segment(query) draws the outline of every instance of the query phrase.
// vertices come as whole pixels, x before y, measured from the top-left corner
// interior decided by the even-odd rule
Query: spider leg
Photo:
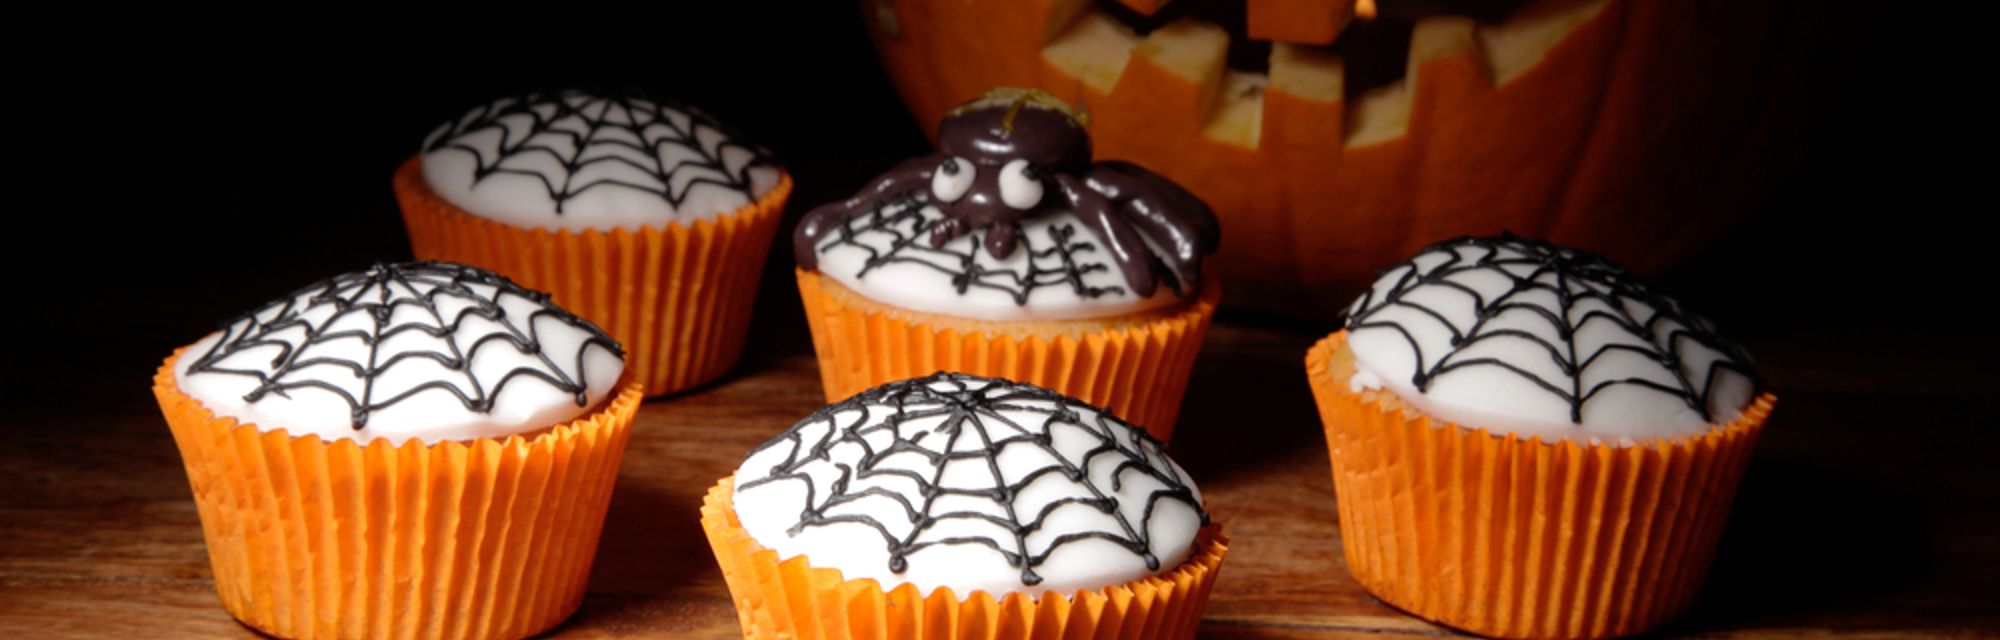
[[[817,268],[816,246],[825,234],[843,226],[855,215],[871,210],[886,200],[891,200],[911,191],[926,195],[933,171],[943,161],[943,156],[934,154],[905,161],[881,176],[848,199],[824,204],[809,211],[803,218],[794,237],[794,253],[801,268],[812,270]]]
[[[1018,238],[1019,227],[1013,223],[1000,223],[989,226],[984,241],[987,252],[997,259],[1004,259],[1015,250]]]
[[[1124,276],[1133,293],[1141,297],[1151,297],[1157,288],[1157,282],[1152,271],[1152,261],[1144,240],[1117,211],[1117,205],[1086,178],[1058,173],[1054,177],[1075,215],[1091,226]],[[1093,174],[1100,170],[1092,168]]]
[[[963,218],[945,217],[933,222],[929,228],[931,234],[929,242],[933,248],[939,248],[970,231],[971,227]]]
[[[1111,161],[1097,164],[1087,173],[1085,182],[1115,203],[1122,218],[1135,227],[1178,281],[1179,295],[1192,295],[1201,273],[1204,256],[1213,252],[1219,242],[1219,226],[1212,210],[1200,199],[1166,178],[1128,162]]]

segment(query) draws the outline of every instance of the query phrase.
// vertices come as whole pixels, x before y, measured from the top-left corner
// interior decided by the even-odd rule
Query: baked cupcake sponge
[[[1628,635],[1652,628],[1688,609],[1703,581],[1752,447],[1776,399],[1763,393],[1734,421],[1694,436],[1622,447],[1565,440],[1555,443],[1469,429],[1423,416],[1387,391],[1349,389],[1354,364],[1343,330],[1321,341],[1307,354],[1307,371],[1325,429],[1336,484],[1342,540],[1352,575],[1373,594],[1392,605],[1440,623],[1484,635],[1507,638],[1598,638]]]

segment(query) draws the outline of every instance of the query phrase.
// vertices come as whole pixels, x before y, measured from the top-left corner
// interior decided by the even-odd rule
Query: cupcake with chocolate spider
[[[1601,257],[1542,242],[1505,236],[1440,242],[1390,269],[1348,309],[1346,327],[1316,345],[1305,360],[1329,445],[1349,570],[1371,593],[1391,604],[1438,623],[1493,637],[1581,639],[1630,635],[1656,627],[1687,609],[1702,582],[1752,447],[1776,399],[1760,391],[1752,360],[1710,324],[1636,275]]]
[[[580,603],[641,389],[623,381],[622,348],[599,328],[549,303],[547,296],[471,266],[427,262],[379,265],[313,284],[223,324],[219,330],[170,356],[154,377],[154,391],[184,459],[201,518],[219,597],[232,616],[266,634],[292,639],[399,638],[506,640],[540,634],[568,617]]]
[[[571,91],[506,97],[475,108],[436,130],[392,180],[417,258],[460,262],[492,270],[551,294],[558,303],[602,327],[630,349],[629,365],[649,397],[684,390],[721,376],[741,355],[759,276],[792,181],[768,153],[695,108],[625,92]]]
[[[741,468],[710,490],[702,519],[748,638],[989,638],[996,632],[1015,638],[1191,638],[1228,546],[1218,527],[1210,524],[1198,489],[1157,440],[1107,412],[1042,387],[941,371],[929,377],[885,384],[821,409],[749,454]]]
[[[1093,162],[1084,120],[1061,101],[1037,90],[998,89],[949,113],[941,124],[938,154],[905,161],[847,200],[823,205],[808,213],[793,235],[800,283],[827,397],[831,402],[883,383],[944,370],[1013,379],[1046,386],[1112,410],[1164,439],[1170,436],[1196,352],[1219,297],[1219,286],[1203,264],[1220,240],[1215,214],[1199,199],[1163,177],[1128,162]]]

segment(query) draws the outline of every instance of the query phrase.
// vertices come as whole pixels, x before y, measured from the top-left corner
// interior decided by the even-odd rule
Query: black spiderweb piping
[[[1028,253],[1027,273],[1010,268],[990,268],[976,262],[983,242],[979,232],[968,233],[967,250],[953,250],[951,245],[931,247],[928,234],[932,226],[945,218],[926,206],[926,201],[919,195],[905,194],[878,202],[873,210],[847,220],[817,249],[823,253],[835,247],[852,246],[869,254],[857,279],[878,267],[893,263],[913,263],[947,275],[957,293],[964,295],[972,286],[1008,292],[1017,305],[1026,305],[1032,292],[1043,287],[1066,286],[1082,299],[1126,292],[1122,286],[1089,286],[1082,281],[1085,274],[1111,269],[1108,263],[1084,261],[1079,255],[1098,251],[1094,242],[1076,240],[1076,224],[1049,225],[1045,238],[1017,232],[1022,249]],[[886,234],[890,242],[887,251],[881,251],[858,238],[867,233]]]
[[[792,451],[764,477],[737,485],[738,492],[777,482],[803,482],[807,491],[796,523],[787,532],[839,523],[857,523],[876,529],[888,546],[890,571],[905,572],[909,555],[933,545],[978,544],[999,551],[1010,566],[1020,568],[1022,584],[1032,586],[1043,581],[1035,569],[1064,544],[1089,539],[1107,540],[1142,558],[1150,570],[1159,571],[1160,561],[1151,551],[1149,524],[1159,500],[1177,500],[1198,512],[1205,526],[1209,519],[1188,482],[1165,457],[1160,442],[1141,429],[1105,415],[1102,410],[1042,387],[941,371],[929,377],[887,384],[821,409],[753,452],[789,444]],[[1060,534],[1040,554],[1029,550],[1028,536],[1041,529],[1050,513],[1072,504],[1086,505],[1116,520],[1118,531],[1090,530]],[[1114,495],[1093,483],[1089,471],[1096,457],[1121,456],[1110,474],[1113,493],[1121,488],[1128,472],[1150,477],[1164,487],[1148,494],[1141,522],[1128,521]],[[864,515],[827,513],[837,506],[870,497],[888,498],[900,503],[913,525],[907,536],[896,537],[883,522]],[[1059,474],[1074,490],[1030,515],[1016,512],[1017,493],[1048,474]],[[924,540],[924,534],[939,523],[957,519],[978,519],[1000,526],[1013,535],[1007,540],[976,536]],[[996,460],[1009,447],[1035,447],[1055,462],[1007,482]],[[948,464],[983,464],[996,482],[991,488],[971,489],[939,486]],[[1052,426],[1076,427],[1099,442],[1076,459],[1068,459],[1052,445]],[[950,495],[990,500],[1007,518],[972,511],[934,512],[938,498]],[[921,488],[914,496],[879,487],[849,491],[849,482],[885,474],[907,478]],[[906,469],[877,467],[889,455],[920,454],[935,466],[929,478]],[[827,487],[818,486],[804,468],[813,464],[835,464],[839,477]],[[864,453],[854,465],[832,461],[828,453],[838,445],[859,446]],[[942,417],[940,424],[905,438],[901,425],[907,421]],[[878,450],[865,439],[880,431],[894,436],[891,445]],[[837,414],[859,411],[861,417],[844,428],[837,422]],[[1001,411],[1038,415],[1039,422],[1016,422]],[[826,426],[819,440],[806,442],[808,426]],[[972,447],[964,446],[963,438],[979,438]],[[1086,421],[1079,409],[1095,416]]]
[[[1439,376],[1458,370],[1482,367],[1500,367],[1529,380],[1568,403],[1571,423],[1582,423],[1582,406],[1603,390],[1618,385],[1638,385],[1676,396],[1708,421],[1714,422],[1708,405],[1713,384],[1722,371],[1734,371],[1756,381],[1754,365],[1738,345],[1718,335],[1706,320],[1682,309],[1677,301],[1654,292],[1644,278],[1599,255],[1506,234],[1489,238],[1464,237],[1431,245],[1411,258],[1378,273],[1385,275],[1402,272],[1386,295],[1372,287],[1348,309],[1347,331],[1382,327],[1400,333],[1416,355],[1417,366],[1411,383],[1424,392]],[[1540,345],[1569,380],[1548,380],[1512,363],[1489,357],[1455,357],[1480,341],[1505,338],[1525,339]],[[1675,386],[1639,378],[1611,379],[1583,388],[1583,371],[1612,351],[1629,351],[1652,359],[1674,375]],[[1401,307],[1424,313],[1451,331],[1451,352],[1426,355],[1409,330],[1393,321],[1376,318],[1383,310]],[[1423,287],[1447,287],[1472,297],[1478,311],[1471,327],[1454,326],[1442,312],[1407,299],[1410,293]],[[1590,353],[1578,353],[1577,330],[1592,321],[1610,322],[1641,339],[1645,346],[1611,342]],[[1488,327],[1488,322],[1511,310],[1529,310],[1550,324],[1561,344],[1519,329]],[[1512,288],[1490,300],[1458,280],[1473,271],[1489,271],[1511,280]],[[1711,349],[1723,356],[1712,361],[1699,382],[1690,379],[1682,370],[1682,350],[1690,343]],[[1529,291],[1553,292],[1561,308],[1554,310],[1518,298]],[[1588,300],[1601,301],[1610,311],[1595,309],[1571,319],[1571,309]],[[1625,301],[1636,301],[1654,310],[1650,318],[1636,318]],[[1419,259],[1441,252],[1448,258],[1427,270],[1419,265]],[[1663,338],[1655,330],[1664,321],[1678,324]]]
[[[765,150],[742,141],[741,135],[701,111],[670,100],[654,100],[632,91],[592,91],[571,90],[558,93],[535,93],[516,98],[504,98],[477,108],[433,135],[423,150],[427,154],[453,148],[472,154],[476,160],[474,184],[496,173],[528,176],[541,181],[560,215],[565,202],[593,188],[621,187],[653,194],[677,209],[696,186],[706,184],[737,191],[753,202],[758,198],[749,173],[752,167],[777,165]],[[578,182],[577,173],[596,163],[614,163],[637,169],[650,179],[643,183],[605,177]],[[541,171],[501,166],[510,158],[527,154],[546,154],[562,165],[562,175],[548,175]],[[498,154],[489,158],[485,151],[462,141],[467,135],[490,129],[501,131]],[[669,146],[684,148],[696,158],[666,165],[662,153]],[[747,158],[733,172],[726,157],[733,149]],[[528,130],[518,132],[507,125],[524,117],[530,122]],[[651,162],[640,162],[616,150],[620,148],[640,153]],[[568,141],[567,150],[551,144],[550,137]]]
[[[243,398],[251,403],[270,393],[282,397],[297,389],[318,389],[341,397],[349,404],[353,429],[363,429],[371,413],[432,388],[454,394],[469,411],[487,412],[508,384],[518,378],[540,379],[562,391],[574,394],[579,407],[587,403],[584,357],[593,345],[623,357],[621,346],[593,324],[546,302],[548,295],[528,289],[490,271],[452,263],[416,262],[374,265],[370,269],[331,277],[223,324],[221,340],[188,367],[188,374],[205,373],[253,376],[261,383]],[[421,359],[433,361],[459,374],[464,386],[445,380],[430,380],[381,399],[373,382],[396,365]],[[589,333],[576,350],[570,376],[543,350],[534,324],[545,317]],[[494,380],[478,380],[467,368],[480,349],[509,348],[531,357],[536,366],[516,366]],[[406,332],[420,332],[440,340],[443,351],[404,350],[382,359],[379,345]],[[307,354],[319,343],[356,338],[369,349],[366,362]],[[358,396],[340,385],[294,373],[318,365],[346,368],[363,384]],[[265,366],[244,369],[223,367],[240,351],[276,346],[276,353]],[[498,302],[502,296],[520,297],[534,303],[538,309],[526,318],[510,317]],[[493,321],[495,329],[467,340],[457,335],[464,321],[474,316]],[[367,329],[328,330],[357,314],[365,316]],[[449,317],[440,312],[440,302],[448,299],[459,309]],[[490,297],[473,290],[472,285],[493,288]],[[322,306],[332,306],[330,315],[316,320]]]

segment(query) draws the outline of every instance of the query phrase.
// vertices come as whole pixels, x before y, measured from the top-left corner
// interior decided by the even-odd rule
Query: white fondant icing
[[[999,598],[1014,591],[1033,596],[1098,589],[1173,570],[1188,559],[1205,516],[1185,501],[1153,494],[1173,489],[1161,477],[1177,479],[1200,504],[1199,490],[1143,431],[1117,420],[1100,420],[1099,412],[1078,401],[1054,402],[1010,393],[1053,394],[1033,386],[968,376],[942,375],[890,385],[921,385],[965,398],[993,400],[991,413],[977,413],[954,431],[952,403],[909,406],[900,420],[894,403],[870,392],[829,408],[752,454],[736,472],[733,507],[746,532],[782,559],[804,556],[813,567],[838,569],[846,579],[874,579],[887,591],[907,582],[925,594],[946,587],[962,600],[981,590]],[[938,488],[985,492],[1001,485],[1017,486],[1011,501],[946,491],[926,505],[924,485],[933,481]],[[883,531],[904,543],[938,542],[907,554],[904,571],[891,570],[891,546]],[[1042,581],[1024,585],[1022,565],[1009,563],[1002,550],[1029,557],[1048,556],[1032,568]],[[1160,569],[1149,569],[1143,557],[1112,540],[1143,540]],[[1040,514],[1042,522],[1018,544],[1008,524],[1034,522]],[[825,522],[800,525],[808,508],[824,508]],[[1114,500],[1107,510],[1082,502],[1061,503],[1078,498]],[[863,516],[881,524],[884,531],[840,516]],[[1060,538],[1089,533],[1113,539],[1085,538],[1057,544]],[[1050,419],[1064,408],[1074,412],[1068,419]],[[925,515],[937,518],[931,527],[921,525]],[[889,453],[900,442],[913,448]]]
[[[859,294],[880,303],[916,311],[991,321],[1057,320],[1114,316],[1175,304],[1179,299],[1168,286],[1160,286],[1150,298],[1131,293],[1121,272],[1091,227],[1065,209],[1020,222],[1019,246],[1004,259],[995,257],[977,243],[987,232],[967,233],[933,249],[929,224],[944,217],[943,212],[916,199],[888,202],[875,212],[849,218],[846,235],[837,230],[826,233],[819,242],[819,271]],[[966,277],[968,260],[981,274],[975,278]],[[1066,243],[1056,241],[1063,234],[1068,234]],[[960,292],[959,279],[968,281]]]
[[[1386,388],[1427,415],[1464,426],[1548,441],[1568,439],[1625,443],[1697,434],[1737,418],[1753,396],[1756,383],[1745,373],[1752,365],[1731,343],[1706,344],[1684,332],[1717,337],[1706,321],[1682,310],[1676,301],[1640,290],[1636,276],[1575,250],[1507,237],[1443,242],[1388,270],[1350,309],[1348,345],[1357,360],[1351,389]],[[1427,389],[1419,389],[1419,372],[1434,374]],[[1580,421],[1572,419],[1572,400],[1581,396]]]
[[[381,437],[396,445],[413,438],[428,444],[507,436],[546,428],[583,415],[610,394],[623,369],[623,360],[601,332],[523,289],[498,287],[475,281],[455,281],[422,265],[391,265],[339,276],[269,304],[192,344],[177,360],[174,373],[180,390],[220,417],[230,417],[264,431],[283,430],[294,436],[313,434],[326,440],[351,439],[364,444]],[[584,402],[535,374],[586,384]],[[489,411],[471,410],[453,390],[478,398],[492,397]],[[355,405],[371,406],[360,429],[354,428]],[[276,386],[250,400],[267,379]],[[355,399],[355,404],[319,384],[330,386]],[[386,310],[386,322],[378,323],[374,313]],[[537,348],[516,348],[515,340]],[[399,270],[386,278],[379,270]],[[462,357],[465,367],[449,366]]]
[[[558,95],[541,94],[497,100],[433,131],[424,143],[423,173],[428,186],[443,199],[474,215],[525,228],[574,231],[628,229],[696,221],[741,209],[777,185],[782,172],[760,148],[729,136],[703,113],[638,98],[613,98],[568,90]]]

